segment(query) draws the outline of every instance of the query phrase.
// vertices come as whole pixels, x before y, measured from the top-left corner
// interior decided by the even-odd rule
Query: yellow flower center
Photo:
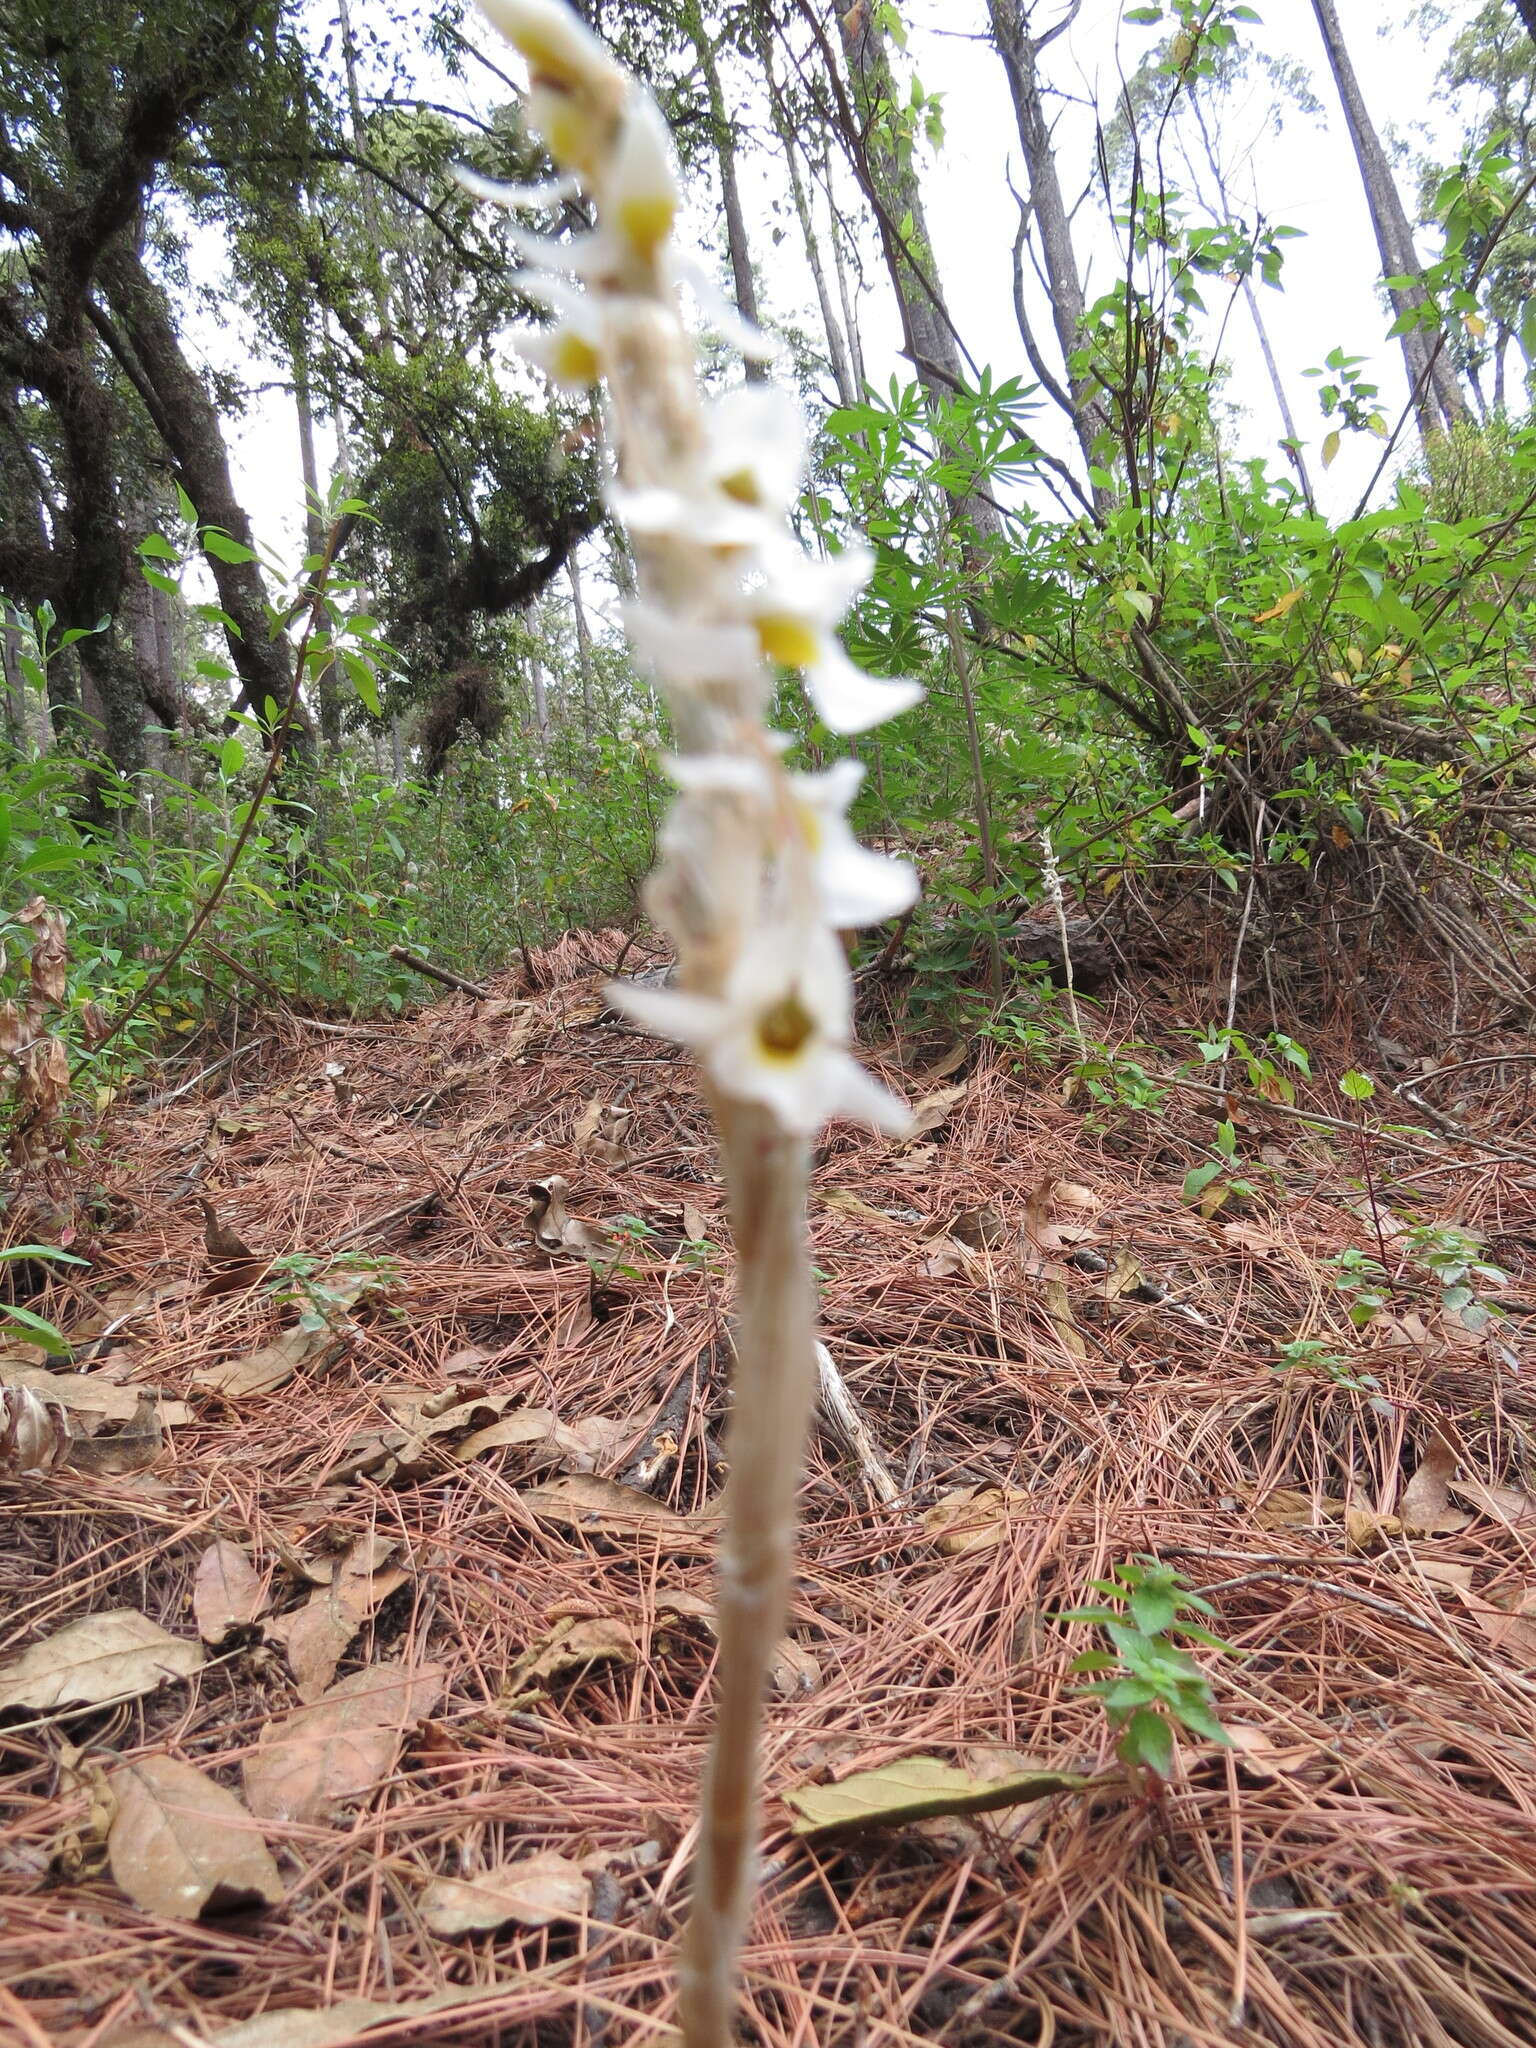
[[[792,1061],[798,1057],[815,1032],[815,1021],[792,990],[759,1015],[756,1029],[759,1051],[765,1059],[782,1062]]]
[[[815,807],[797,798],[793,800],[795,813],[804,843],[808,851],[814,855],[822,851],[824,841],[821,819]]]
[[[801,618],[791,614],[762,614],[756,621],[759,643],[765,657],[785,667],[805,667],[814,663],[818,655],[818,641],[814,630]]]
[[[754,507],[762,504],[763,500],[757,476],[751,468],[745,466],[720,477],[719,486],[724,494],[739,503]]]
[[[596,383],[601,376],[602,366],[597,350],[580,334],[567,330],[558,336],[552,354],[552,363],[556,376],[563,382],[587,385]]]
[[[619,222],[625,237],[638,254],[648,260],[652,259],[671,232],[675,215],[675,201],[670,194],[657,193],[650,195],[637,195],[621,200],[618,208]]]

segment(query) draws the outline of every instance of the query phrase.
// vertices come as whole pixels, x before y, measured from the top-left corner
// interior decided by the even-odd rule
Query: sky
[[[1285,289],[1260,293],[1324,509],[1337,514],[1351,509],[1380,458],[1379,444],[1349,438],[1325,475],[1316,454],[1326,429],[1312,384],[1301,374],[1337,345],[1366,359],[1394,423],[1406,393],[1399,347],[1387,341],[1370,220],[1308,0],[1259,0],[1261,47],[1304,63],[1325,113],[1319,122],[1298,114],[1277,123],[1268,104],[1234,102],[1226,127],[1233,191],[1261,196],[1266,217],[1304,232],[1286,246]],[[1005,174],[1020,184],[1017,136],[1001,64],[984,38],[985,0],[905,0],[909,62],[927,89],[945,96],[946,142],[922,167],[929,226],[952,313],[972,356],[1001,376],[1029,375],[1011,307],[1011,251],[1017,217]],[[1434,80],[1449,31],[1429,39],[1404,27],[1399,0],[1339,0],[1339,14],[1376,126],[1421,150],[1453,152],[1449,111],[1434,102]],[[1157,31],[1120,25],[1121,0],[1083,0],[1075,22],[1051,45],[1042,69],[1055,89],[1058,154],[1069,202],[1084,189],[1092,164],[1093,104],[1109,105],[1119,79],[1157,39]],[[260,395],[232,436],[233,467],[260,539],[294,561],[298,550],[298,448],[291,403],[280,391]],[[1277,447],[1282,429],[1245,309],[1232,308],[1223,347],[1237,451],[1285,462]],[[751,229],[772,311],[819,333],[810,278],[793,234],[773,244],[770,182],[754,167],[746,180]],[[881,383],[898,370],[899,327],[871,245],[861,319],[871,377]],[[1089,267],[1089,296],[1107,280],[1114,257],[1112,237],[1090,201],[1078,215],[1079,258]],[[203,334],[208,359],[241,367],[239,335]],[[719,242],[713,200],[699,197],[688,218],[700,240]],[[1044,404],[1037,419],[1041,440],[1067,453],[1066,425]],[[1066,0],[1037,0],[1036,23],[1058,20]],[[1452,27],[1474,14],[1481,0],[1449,0]],[[472,98],[489,79],[473,66],[463,88]],[[442,89],[424,60],[423,93]],[[1220,289],[1206,294],[1214,310],[1227,310]],[[1050,329],[1041,310],[1037,329],[1048,342]]]

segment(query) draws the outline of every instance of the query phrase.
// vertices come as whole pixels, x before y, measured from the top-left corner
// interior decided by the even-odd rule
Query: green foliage
[[[1092,1582],[1092,1589],[1107,1604],[1067,1611],[1062,1620],[1093,1624],[1108,1637],[1110,1648],[1087,1651],[1073,1662],[1074,1674],[1095,1674],[1095,1682],[1078,1689],[1098,1699],[1118,1735],[1117,1754],[1134,1770],[1147,1773],[1157,1785],[1172,1776],[1179,1732],[1224,1746],[1230,1741],[1216,1714],[1211,1684],[1180,1641],[1193,1641],[1225,1654],[1236,1654],[1231,1645],[1209,1631],[1196,1616],[1215,1618],[1213,1606],[1187,1587],[1179,1572],[1150,1558],[1114,1566],[1109,1578]]]

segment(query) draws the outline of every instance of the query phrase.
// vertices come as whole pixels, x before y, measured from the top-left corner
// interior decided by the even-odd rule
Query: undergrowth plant
[[[1061,1619],[1095,1625],[1108,1639],[1110,1647],[1081,1653],[1071,1668],[1077,1674],[1095,1674],[1094,1682],[1079,1689],[1098,1699],[1117,1735],[1117,1753],[1132,1771],[1149,1774],[1156,1787],[1172,1776],[1179,1732],[1226,1746],[1230,1739],[1215,1712],[1211,1683],[1181,1642],[1192,1641],[1223,1654],[1236,1654],[1232,1646],[1211,1632],[1198,1617],[1215,1618],[1214,1607],[1187,1586],[1178,1571],[1149,1558],[1113,1566],[1109,1577],[1091,1583],[1105,1604],[1067,1611]]]

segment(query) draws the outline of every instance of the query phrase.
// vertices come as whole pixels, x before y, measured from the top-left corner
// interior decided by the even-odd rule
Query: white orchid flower
[[[614,125],[631,96],[627,77],[602,43],[561,0],[482,0],[482,12],[528,63],[530,73],[529,118],[561,167],[591,176],[609,159]]]
[[[797,500],[806,464],[806,429],[800,405],[792,393],[775,385],[746,383],[731,388],[710,402],[706,415],[709,452],[707,458],[708,486],[736,504],[765,509],[783,515]]]
[[[879,854],[860,845],[851,828],[847,815],[866,773],[863,763],[844,758],[819,774],[796,774],[789,778],[802,829],[813,854],[825,918],[836,929],[852,929],[882,923],[909,910],[917,900],[921,887],[912,863]]]
[[[657,606],[636,602],[623,607],[622,618],[632,653],[642,667],[673,686],[691,691],[708,684],[738,684],[761,692],[766,683],[755,634],[745,625],[702,625],[684,621]]]
[[[821,773],[790,775],[788,785],[800,834],[811,855],[823,920],[836,930],[856,929],[888,921],[909,909],[918,900],[919,880],[912,864],[871,851],[857,842],[847,815],[866,773],[862,763],[844,758]],[[764,763],[740,755],[664,756],[662,769],[683,793],[726,793],[767,802],[772,796],[772,779]]]
[[[525,296],[549,307],[556,316],[555,324],[549,328],[521,327],[513,329],[509,337],[517,351],[537,366],[560,390],[583,391],[598,382],[606,369],[605,307],[601,300],[579,292],[559,278],[542,276],[522,279]]]
[[[867,583],[874,561],[867,549],[853,547],[819,562],[808,559],[792,544],[771,550],[764,580],[747,595],[747,607],[765,657],[781,666],[801,670],[818,714],[832,730],[845,734],[860,733],[910,708],[924,695],[921,685],[911,681],[885,681],[869,677],[851,662],[835,633],[849,605]]]
[[[736,960],[723,997],[713,998],[616,982],[608,988],[609,999],[645,1030],[695,1049],[715,1085],[727,1096],[764,1105],[785,1129],[810,1136],[835,1114],[859,1119],[897,1136],[911,1126],[907,1107],[862,1070],[848,1049],[852,1013],[846,964],[836,938],[824,928],[779,930],[770,925],[753,934]]]

